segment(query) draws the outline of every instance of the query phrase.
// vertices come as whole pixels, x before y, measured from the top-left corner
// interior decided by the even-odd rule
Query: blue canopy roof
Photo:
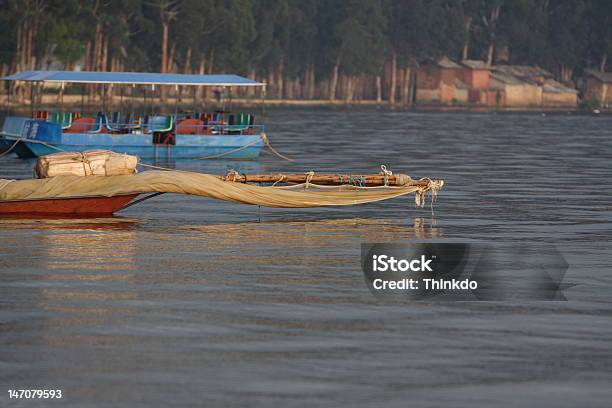
[[[236,75],[221,74],[217,75],[170,74],[154,73],[114,72],[69,71],[46,71],[26,71],[1,78],[2,80],[17,81],[31,81],[69,83],[96,83],[165,85],[219,86],[265,86],[265,84]]]

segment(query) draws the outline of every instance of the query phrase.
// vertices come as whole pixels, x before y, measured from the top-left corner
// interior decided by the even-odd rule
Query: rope
[[[272,187],[274,187],[279,183],[283,181],[286,176],[282,174],[281,173],[281,177],[277,181],[272,184]]]
[[[232,169],[229,169],[226,175],[226,179],[229,179],[230,176],[232,176],[232,181],[235,182],[236,182],[236,180],[239,175],[239,174],[236,170]],[[245,181],[246,183],[246,178]]]
[[[64,152],[67,151],[58,147],[42,141],[32,139],[28,139],[20,138],[19,141],[23,140],[29,142],[34,143],[38,143],[53,149],[58,151],[60,152]]]
[[[430,208],[433,216],[434,210],[433,206],[437,199],[438,191],[443,187],[444,183],[442,180],[432,180],[429,178],[422,178],[418,181],[427,181],[428,183],[426,187],[421,188],[415,192],[415,203],[417,207],[424,207],[425,203],[425,198],[427,192],[431,198],[430,204]]]
[[[288,158],[290,157],[285,156],[279,152],[271,145],[268,137],[266,133],[261,133],[261,138],[265,145],[267,147],[277,156],[282,159],[290,162],[294,162],[294,159]]]
[[[16,139],[14,143],[13,143],[11,147],[4,152],[0,154],[0,157],[2,157],[8,154],[14,149],[21,139]]]
[[[309,186],[310,182],[315,174],[315,172],[314,171],[310,171],[306,173],[305,173],[307,177],[306,176],[305,185],[306,190]]]
[[[243,146],[223,153],[217,155],[213,155],[204,157],[193,158],[193,160],[205,160],[218,158],[223,157],[227,155],[241,151],[258,143],[259,143],[259,140],[256,140]],[[262,140],[264,140],[262,135],[261,141]]]
[[[387,186],[388,186],[389,176],[390,176],[394,173],[392,171],[388,170],[387,169],[385,165],[381,165],[380,167],[381,169],[381,173],[379,173],[384,175],[384,185]]]
[[[171,171],[188,172],[183,170],[178,170],[169,168],[152,165],[145,164],[140,162],[138,162],[137,165],[140,166],[155,169],[167,171]]]
[[[38,143],[46,146],[53,149],[57,150],[61,152],[62,152],[66,151],[62,149],[42,141],[34,140],[33,139],[17,138],[13,144],[9,149],[4,152],[0,154],[0,158],[10,153],[17,145],[20,141],[25,140],[29,142]]]

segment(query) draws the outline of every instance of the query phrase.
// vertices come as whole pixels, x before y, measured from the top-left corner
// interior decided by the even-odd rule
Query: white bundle
[[[47,178],[66,175],[87,176],[111,176],[132,174],[136,172],[136,168],[138,161],[138,157],[125,154],[121,154],[106,150],[93,150],[82,152],[62,152],[50,155],[39,157],[35,169],[38,178]]]

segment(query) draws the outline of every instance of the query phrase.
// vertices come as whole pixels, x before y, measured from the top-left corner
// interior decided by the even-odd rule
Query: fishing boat
[[[427,193],[432,196],[432,203],[444,181],[426,178],[415,180],[404,174],[394,174],[382,165],[380,174],[351,174],[341,173],[319,174],[312,171],[303,173],[243,174],[230,170],[226,175],[215,175],[173,170],[148,170],[136,173],[137,158],[106,151],[92,151],[78,154],[61,153],[39,158],[35,169],[38,178],[22,180],[0,180],[0,217],[34,217],[57,216],[64,217],[109,216],[123,209],[165,193],[183,194],[213,198],[230,202],[279,208],[301,208],[355,205],[390,199],[414,193],[416,205],[423,207]]]
[[[28,71],[1,78],[6,81],[20,81],[30,83],[32,88],[31,116],[9,116],[5,119],[0,136],[0,149],[10,149],[22,158],[37,157],[62,151],[82,151],[94,149],[106,149],[151,159],[210,158],[239,159],[256,159],[267,140],[263,125],[256,122],[255,116],[247,113],[233,112],[224,108],[206,111],[179,112],[175,96],[175,112],[163,114],[136,112],[132,99],[128,108],[123,103],[123,93],[121,93],[121,107],[118,111],[106,112],[106,101],[97,114],[89,115],[84,112],[70,112],[59,109],[55,111],[40,110],[37,104],[41,90],[45,85],[54,84],[63,90],[66,84],[80,84],[83,91],[87,85],[99,85],[103,87],[103,98],[107,95],[106,87],[144,87],[144,100],[143,109],[146,109],[147,88],[154,92],[156,88],[167,86],[172,87],[207,87],[231,91],[232,87],[262,87],[266,84],[235,75],[201,75],[117,72]]]

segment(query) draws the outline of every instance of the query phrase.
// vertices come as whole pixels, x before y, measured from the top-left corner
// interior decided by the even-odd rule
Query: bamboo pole
[[[411,185],[425,187],[429,186],[430,180],[413,180],[409,176],[402,174],[395,174],[386,176],[383,174],[369,174],[365,175],[345,174],[311,174],[307,173],[289,174],[278,173],[276,174],[240,174],[235,172],[231,172],[224,176],[218,176],[225,181],[247,183],[282,183],[299,184],[304,183],[308,180],[309,183],[321,185],[339,185],[348,184],[371,187],[378,186],[400,186]],[[387,182],[385,185],[385,176]]]

